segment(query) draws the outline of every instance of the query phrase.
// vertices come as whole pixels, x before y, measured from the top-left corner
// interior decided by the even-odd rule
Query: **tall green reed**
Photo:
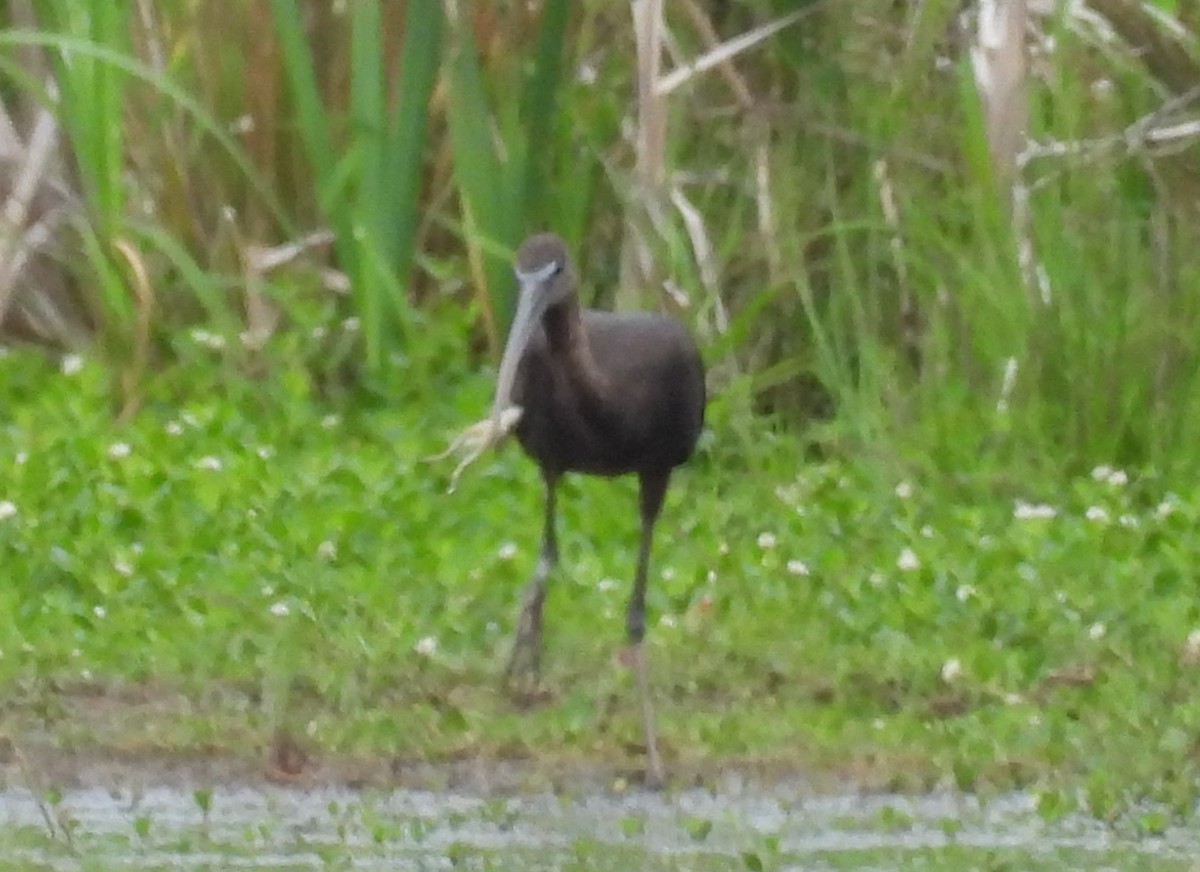
[[[532,69],[519,87],[520,99],[504,101],[505,85],[521,76],[520,64],[488,74],[481,63],[475,35],[466,16],[452,20],[450,54],[447,69],[447,122],[454,163],[454,176],[463,209],[463,240],[470,252],[477,306],[482,314],[493,354],[498,353],[503,325],[511,315],[514,301],[509,264],[512,250],[531,226],[545,222],[553,213],[555,171],[569,164],[560,139],[555,136],[570,4],[563,0],[546,0],[539,15]]]
[[[347,119],[333,116],[318,81],[319,69],[303,28],[300,4],[295,0],[272,0],[272,8],[297,124],[316,186],[319,209],[333,230],[339,263],[348,276],[362,325],[367,369],[378,372],[388,353],[401,348],[403,325],[411,317],[406,292],[419,222],[422,172],[425,160],[428,105],[441,55],[442,16],[432,2],[408,3],[398,72],[392,83],[393,105],[389,107],[382,29],[383,3],[367,0],[350,5],[350,69]]]

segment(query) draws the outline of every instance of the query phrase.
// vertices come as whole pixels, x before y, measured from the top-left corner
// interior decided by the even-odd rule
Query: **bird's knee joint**
[[[642,642],[645,636],[646,626],[644,611],[642,608],[630,607],[627,617],[627,631],[628,639],[631,644],[637,644]]]
[[[553,571],[558,562],[558,558],[557,553],[542,553],[539,556],[535,569],[535,574],[539,577],[544,579]]]

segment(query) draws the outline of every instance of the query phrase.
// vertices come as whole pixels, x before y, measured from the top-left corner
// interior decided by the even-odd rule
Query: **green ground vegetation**
[[[533,564],[540,509],[536,473],[513,446],[486,458],[446,495],[447,468],[422,462],[484,411],[511,301],[510,248],[529,229],[554,226],[579,254],[587,302],[672,309],[699,335],[712,376],[708,435],[671,490],[652,567],[650,644],[665,754],[678,772],[738,762],[901,788],[1035,789],[1049,817],[1080,807],[1105,819],[1140,813],[1141,798],[1182,816],[1196,801],[1200,604],[1195,597],[1200,454],[1195,139],[1196,11],[1187,4],[1104,1],[1031,12],[1020,181],[1029,221],[1013,224],[995,175],[971,53],[975,21],[955,3],[668,3],[669,67],[801,9],[806,15],[723,67],[690,77],[663,100],[638,99],[629,9],[612,3],[139,3],[7,2],[13,26],[0,33],[0,100],[15,133],[1,260],[0,458],[0,672],[2,727],[14,748],[48,736],[56,746],[120,753],[260,753],[283,734],[321,755],[446,759],[472,755],[639,765],[638,731],[629,676],[614,663],[636,538],[633,483],[572,480],[561,503],[564,562],[549,597],[546,704],[523,711],[496,688],[518,590]],[[615,292],[635,241],[654,262],[646,283]],[[662,124],[664,148],[638,152],[639,132]],[[660,208],[643,213],[647,161]]]
[[[239,392],[197,391],[202,365],[188,367],[186,400],[154,400],[127,426],[112,422],[105,369],[90,361],[68,374],[37,355],[9,354],[0,365],[6,394],[15,398],[0,448],[10,461],[0,511],[6,573],[0,639],[9,736],[51,732],[69,748],[263,754],[281,728],[320,754],[447,759],[470,755],[595,762],[634,772],[640,763],[638,719],[629,677],[616,661],[636,543],[634,482],[575,479],[564,494],[562,528],[564,560],[548,602],[546,703],[526,711],[497,685],[520,585],[534,564],[541,493],[533,466],[512,446],[468,472],[453,495],[445,493],[447,469],[424,462],[457,423],[487,402],[488,379],[466,375],[435,402],[317,402],[297,377],[293,393],[247,384]],[[1152,797],[1183,813],[1194,799],[1200,612],[1192,587],[1200,491],[1177,480],[1105,467],[1066,481],[1005,468],[947,480],[881,475],[877,463],[808,459],[794,434],[729,419],[726,403],[711,407],[711,435],[670,494],[653,567],[651,647],[665,751],[679,770],[700,772],[733,760],[905,789],[1030,787],[1044,792],[1051,815],[1084,805],[1101,816],[1124,814],[1131,800]]]

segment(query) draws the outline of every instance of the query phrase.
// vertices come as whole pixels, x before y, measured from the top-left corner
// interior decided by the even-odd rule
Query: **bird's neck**
[[[571,298],[546,312],[542,320],[550,353],[566,363],[566,370],[577,391],[601,399],[604,393],[605,380],[597,365],[592,353],[582,318],[582,311],[577,300]]]

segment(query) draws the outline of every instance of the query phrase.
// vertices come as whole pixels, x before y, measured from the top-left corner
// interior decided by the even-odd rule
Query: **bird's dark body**
[[[607,313],[565,305],[547,313],[521,360],[512,401],[524,410],[516,432],[521,446],[549,474],[574,471],[609,476],[637,472],[666,472],[688,460],[703,426],[705,391],[703,367],[697,347],[684,327],[672,318],[650,313]]]
[[[529,237],[518,250],[514,269],[521,288],[497,378],[492,420],[497,427],[502,414],[513,405],[522,408],[516,431],[520,444],[539,466],[545,489],[545,512],[540,556],[526,587],[506,675],[538,675],[546,583],[559,558],[556,530],[556,490],[564,472],[611,476],[634,473],[639,477],[640,545],[626,617],[626,631],[642,700],[650,782],[661,783],[664,769],[657,748],[643,642],[646,630],[645,601],[653,528],[661,510],[672,470],[691,457],[704,423],[705,379],[701,356],[688,331],[674,319],[651,313],[610,313],[581,309],[578,300],[575,275],[564,241],[550,232]]]

